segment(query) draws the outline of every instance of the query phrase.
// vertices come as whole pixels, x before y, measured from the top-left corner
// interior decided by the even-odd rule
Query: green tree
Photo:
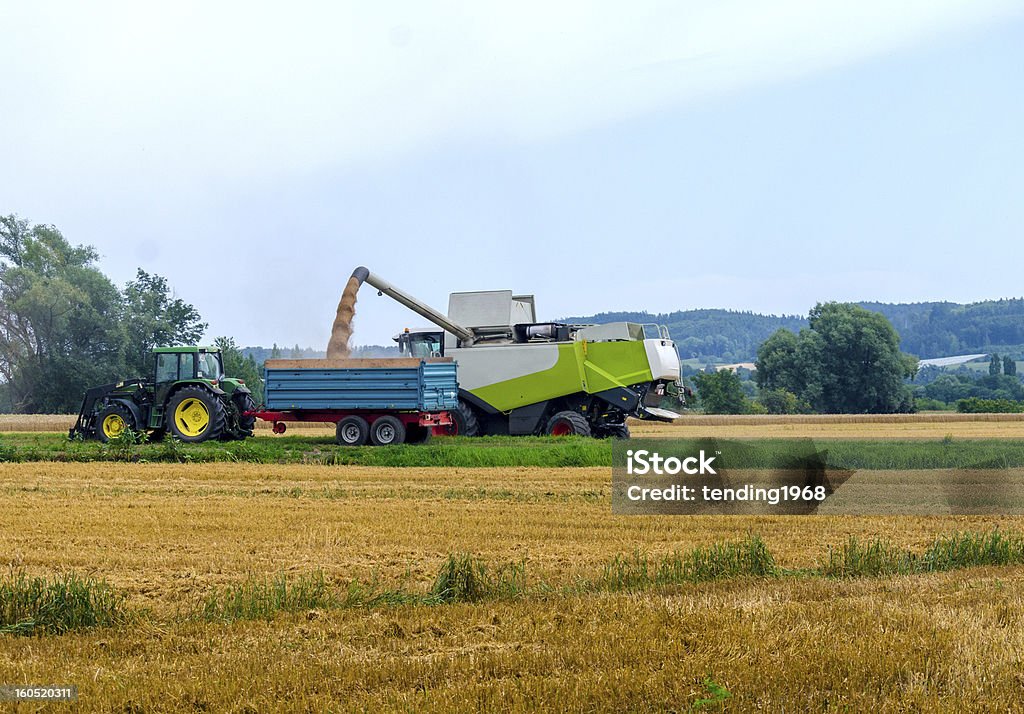
[[[126,370],[134,376],[148,375],[153,369],[149,352],[155,347],[198,343],[208,325],[201,321],[198,311],[191,305],[173,296],[166,279],[139,269],[135,279],[127,283],[124,290],[124,324],[127,337],[125,353]]]
[[[768,414],[798,414],[810,411],[810,406],[798,398],[794,393],[782,388],[762,390],[758,400]]]
[[[700,404],[704,412],[710,414],[742,414],[750,411],[750,403],[745,394],[739,376],[727,369],[707,372],[702,372],[694,376],[693,380],[697,388]]]
[[[54,226],[32,225],[12,215],[0,218],[0,376],[7,385],[7,397],[13,410],[21,412],[70,412],[78,409],[83,391],[89,386],[111,381],[122,369],[125,338],[121,321],[121,296],[117,288],[95,265],[98,256],[92,247],[71,245]]]
[[[994,353],[991,356],[989,367],[989,375],[994,376],[999,375],[1001,372],[1002,361],[998,354]]]
[[[764,342],[758,350],[757,383],[763,389],[785,389],[806,402],[816,411],[831,413],[888,413],[912,410],[912,395],[904,380],[915,375],[917,359],[899,351],[899,336],[884,316],[855,305],[835,302],[816,305],[809,313],[809,328],[802,330],[799,335],[785,334],[781,330]]]
[[[262,370],[251,355],[245,356],[238,347],[233,338],[222,336],[214,339],[214,345],[221,349],[224,370],[226,376],[237,378],[242,380],[252,393],[254,401],[258,404],[262,404],[264,400],[264,392],[262,376]]]
[[[1009,376],[1015,376],[1017,372],[1016,365],[1016,361],[1007,354],[1003,359],[1003,374]]]

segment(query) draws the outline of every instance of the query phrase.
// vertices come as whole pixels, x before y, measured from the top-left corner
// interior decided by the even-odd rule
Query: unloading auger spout
[[[354,270],[351,277],[362,283],[367,283],[376,288],[383,294],[388,296],[459,338],[463,343],[472,344],[476,338],[475,333],[470,329],[452,322],[446,316],[419,300],[394,286],[380,276],[370,272],[366,267],[360,266]]]

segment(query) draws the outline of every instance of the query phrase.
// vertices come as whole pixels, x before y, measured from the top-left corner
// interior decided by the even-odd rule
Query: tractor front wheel
[[[171,397],[166,410],[168,431],[174,436],[182,441],[196,443],[219,438],[224,434],[226,425],[225,408],[218,396],[206,389],[196,386],[188,386],[182,388]]]
[[[129,435],[137,429],[134,417],[129,409],[125,406],[116,402],[108,405],[97,415],[97,435],[100,441],[106,443],[113,439],[117,439]]]

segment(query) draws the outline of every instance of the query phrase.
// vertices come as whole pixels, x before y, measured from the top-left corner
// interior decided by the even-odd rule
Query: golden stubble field
[[[425,469],[236,464],[0,464],[0,565],[42,576],[69,570],[104,578],[150,615],[131,626],[44,637],[0,636],[0,684],[78,683],[82,711],[242,711],[465,710],[684,711],[708,693],[707,676],[728,689],[727,711],[1010,711],[1024,709],[1024,568],[977,568],[940,574],[844,580],[817,578],[740,579],[631,593],[561,594],[468,604],[316,610],[228,624],[193,621],[182,616],[212,589],[255,578],[323,572],[340,588],[352,578],[426,591],[447,554],[467,551],[490,563],[525,562],[529,579],[557,586],[596,575],[615,554],[660,554],[759,533],[784,567],[808,567],[849,536],[877,537],[916,549],[953,530],[1024,529],[1022,518],[914,517],[616,517],[609,512],[609,469]],[[984,435],[1016,438],[1018,422],[951,422],[1003,432]],[[702,425],[699,435],[730,436]],[[911,425],[888,426],[892,438]]]

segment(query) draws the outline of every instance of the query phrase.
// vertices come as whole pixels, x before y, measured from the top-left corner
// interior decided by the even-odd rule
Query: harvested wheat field
[[[246,464],[0,463],[0,555],[11,572],[29,578],[72,572],[102,581],[123,600],[105,626],[0,637],[0,683],[77,683],[81,710],[428,710],[687,710],[704,700],[708,710],[906,710],[1017,709],[1024,706],[1019,657],[1024,642],[1022,562],[907,574],[893,570],[840,578],[822,564],[854,536],[921,553],[940,536],[960,531],[1020,533],[1024,518],[629,517],[610,514],[608,468],[395,468]],[[727,569],[717,571],[715,543],[750,544]],[[677,576],[663,576],[674,562]]]
[[[633,437],[692,438],[713,436],[724,439],[776,438],[857,439],[869,438],[892,439],[941,439],[947,437],[971,439],[1001,438],[1024,439],[1024,415],[1020,414],[948,414],[873,415],[838,415],[780,416],[764,415],[742,416],[684,416],[671,423],[630,421],[630,428]]]

